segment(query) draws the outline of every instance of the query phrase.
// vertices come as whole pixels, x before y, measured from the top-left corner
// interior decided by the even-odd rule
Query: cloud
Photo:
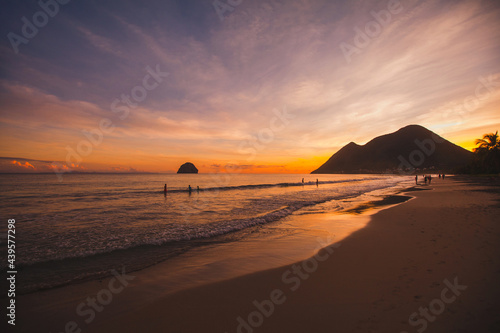
[[[219,164],[213,164],[209,166],[208,171],[213,172],[220,173],[218,172],[227,173],[242,173],[240,172],[249,173],[273,173],[281,171],[287,171],[287,167],[285,165],[263,164],[247,164],[229,163],[223,164],[225,165]]]
[[[5,173],[23,173],[46,172],[51,172],[53,169],[50,162],[45,161],[31,160],[24,158],[0,158],[0,172]]]
[[[210,2],[188,1],[150,1],[147,6],[126,2],[75,3],[73,9],[50,24],[15,56],[4,39],[0,43],[3,60],[0,93],[2,108],[0,114],[0,154],[4,156],[20,155],[35,159],[65,161],[67,145],[73,148],[85,138],[81,130],[95,129],[103,118],[111,119],[115,127],[81,164],[105,163],[110,171],[112,167],[151,170],[158,161],[167,170],[175,170],[184,158],[196,158],[214,169],[236,161],[245,167],[248,156],[240,153],[238,147],[267,127],[275,109],[285,105],[296,117],[262,149],[246,170],[272,170],[301,158],[329,155],[350,141],[364,143],[376,136],[393,131],[412,123],[419,123],[444,134],[460,133],[461,141],[465,134],[489,125],[498,126],[498,94],[481,101],[473,111],[458,119],[454,110],[476,90],[479,78],[497,74],[500,61],[500,5],[494,1],[401,0],[403,11],[391,16],[390,22],[347,62],[339,46],[342,42],[354,45],[358,27],[361,31],[375,19],[372,13],[387,10],[387,1],[335,1],[313,0],[301,1],[257,0],[240,5],[221,23]],[[122,120],[110,111],[111,102],[141,84],[148,66],[157,66],[171,74]],[[16,21],[3,14],[5,31],[16,30]],[[9,5],[19,13],[22,9],[14,3]]]
[[[23,165],[22,163],[15,160],[10,162],[12,163],[10,164],[16,165],[14,166],[19,166],[19,167],[27,169],[31,169],[35,170],[35,167],[31,164],[29,162],[25,162]]]
[[[134,168],[130,167],[112,167],[111,170],[115,172],[128,173],[136,173],[141,172]]]

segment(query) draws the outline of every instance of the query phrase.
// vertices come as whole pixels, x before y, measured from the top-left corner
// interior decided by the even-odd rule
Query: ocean
[[[61,183],[54,174],[1,174],[0,210],[3,220],[0,230],[0,264],[5,270],[7,261],[7,219],[16,219],[16,260],[20,292],[26,293],[91,279],[97,279],[109,276],[111,270],[126,266],[128,271],[136,271],[170,259],[194,249],[241,241],[250,235],[254,237],[265,230],[265,226],[283,223],[291,214],[306,214],[339,211],[370,200],[378,194],[394,191],[411,183],[412,177],[393,175],[325,175],[273,174],[66,174]],[[164,195],[164,183],[168,189]]]

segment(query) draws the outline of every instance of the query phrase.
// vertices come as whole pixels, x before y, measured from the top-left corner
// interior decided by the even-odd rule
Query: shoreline
[[[279,230],[287,228],[283,225],[288,225],[288,221],[296,219],[306,210],[305,214],[319,214],[315,212],[309,212],[308,209],[325,204],[341,202],[342,208],[336,207],[340,210],[327,211],[332,207],[321,208],[322,214],[331,214],[335,216],[339,214],[373,214],[369,210],[382,208],[386,206],[399,203],[401,185],[372,191],[351,198],[327,201],[316,205],[303,207],[278,220],[256,225],[240,230],[206,239],[193,240],[193,244],[185,244],[181,241],[176,244],[166,244],[157,246],[149,245],[127,249],[121,249],[106,253],[97,254],[92,257],[74,258],[66,258],[61,260],[38,263],[21,267],[26,274],[20,277],[31,283],[23,284],[19,291],[20,296],[97,281],[105,280],[112,277],[111,269],[120,270],[124,264],[127,268],[127,271],[139,273],[144,270],[149,270],[158,265],[163,266],[172,262],[178,262],[184,260],[196,260],[196,254],[203,256],[206,250],[210,252],[213,247],[223,246],[227,247],[225,243],[236,243],[228,247],[236,246],[241,242],[246,242],[250,239],[256,242],[261,242],[257,237],[252,237],[264,230],[264,238],[268,237],[270,232],[277,232],[294,233],[299,226],[295,226],[290,230]],[[277,267],[303,259],[303,254],[294,252],[290,260],[282,260],[271,265],[256,266],[253,270],[236,273],[223,279],[267,269]],[[142,263],[133,265],[129,262],[124,262],[120,259],[125,257],[127,253],[132,257],[148,256],[162,257],[148,265]],[[45,274],[49,271],[53,271],[52,275],[65,276],[66,280],[57,284],[51,282],[43,285],[36,278],[39,273]],[[91,263],[93,267],[101,266],[104,261],[114,264],[98,273],[87,273],[83,268]],[[269,250],[283,253],[286,257],[286,243],[282,248]],[[75,271],[80,273],[80,277],[70,280]],[[321,225],[320,229],[331,229]],[[180,269],[174,263],[174,270]],[[262,215],[273,213],[268,211]],[[281,237],[281,235],[275,235],[271,237]],[[205,283],[201,280],[198,284]],[[349,232],[345,231],[343,236]],[[332,232],[336,232],[334,227]],[[72,267],[70,271],[67,267]]]
[[[320,208],[321,213],[314,211],[297,211],[282,220],[263,225],[241,239],[227,243],[221,243],[210,246],[195,248],[170,259],[136,271],[127,271],[127,275],[138,276],[137,280],[132,281],[125,296],[119,295],[124,303],[133,303],[141,306],[153,300],[184,290],[290,264],[313,255],[320,248],[347,237],[354,231],[364,227],[369,221],[371,215],[380,209],[384,209],[398,203],[393,198],[399,198],[402,188],[408,188],[401,184],[394,187],[376,190],[354,197],[343,200],[342,210],[328,211],[329,207]],[[110,277],[77,282],[20,295],[26,304],[24,317],[36,317],[47,316],[57,322],[64,318],[82,320],[74,314],[77,306],[89,296],[97,293],[114,277],[110,273]],[[119,315],[127,311],[126,306],[112,304],[106,310],[111,316]],[[45,330],[56,331],[61,327],[47,325]],[[362,211],[350,212],[351,208],[357,210],[363,205]],[[53,304],[47,312],[46,304]],[[321,238],[321,244],[316,240]]]
[[[401,280],[409,280],[408,273],[420,265],[405,267],[405,271],[395,272],[399,275],[397,280],[385,279],[380,280],[381,284],[373,285],[372,279],[382,272],[370,262],[363,262],[367,267],[356,268],[351,261],[345,259],[347,249],[352,248],[352,243],[362,247],[352,253],[347,252],[347,257],[355,255],[363,257],[364,251],[369,256],[373,256],[373,252],[387,251],[386,255],[394,255],[394,249],[404,249],[408,240],[398,238],[386,228],[380,227],[381,221],[395,214],[401,214],[410,206],[429,206],[425,199],[431,191],[411,191],[411,195],[417,198],[381,211],[371,217],[371,222],[364,228],[352,234],[342,241],[339,248],[328,247],[322,251],[324,257],[329,249],[334,250],[325,262],[321,262],[311,276],[300,281],[300,288],[292,292],[288,290],[292,283],[283,283],[282,276],[292,265],[249,274],[232,279],[184,290],[157,298],[137,309],[124,295],[131,292],[127,290],[108,306],[103,314],[87,326],[81,325],[83,331],[93,332],[136,331],[133,329],[146,328],[153,332],[162,331],[167,328],[184,332],[206,331],[211,332],[235,332],[239,323],[236,319],[245,317],[256,310],[253,300],[262,301],[271,299],[271,291],[279,289],[289,292],[280,296],[276,294],[274,299],[279,302],[286,298],[285,304],[275,304],[273,315],[265,319],[258,328],[249,327],[257,332],[279,331],[286,327],[287,331],[300,332],[299,327],[310,329],[305,324],[310,321],[314,323],[316,331],[331,331],[331,326],[314,309],[330,316],[338,316],[343,323],[336,326],[338,332],[364,330],[360,327],[376,326],[377,320],[367,318],[355,320],[356,313],[368,313],[375,308],[386,307],[386,311],[393,312],[406,306],[398,307],[397,302],[391,302],[383,297],[375,299],[374,295],[379,293],[379,287],[387,287],[394,283],[401,284]],[[401,320],[407,319],[409,314],[418,309],[418,300],[425,299],[424,295],[414,295],[408,299],[399,297],[414,307],[402,317],[394,321],[393,325],[409,332],[416,330],[407,324],[401,324]],[[382,237],[374,231],[389,232],[394,243],[394,248],[383,242],[372,248],[368,245]],[[362,281],[370,285],[363,288],[374,302],[359,302],[360,291],[355,288],[363,285]],[[442,284],[443,279],[453,280],[453,274],[441,274],[441,278],[433,280],[434,289]],[[455,187],[465,188],[465,192],[472,191],[471,187],[481,187],[476,185],[465,185],[456,180],[452,181],[447,179]],[[63,329],[64,313],[53,317],[53,321],[60,322],[51,329]],[[335,273],[344,272],[343,274],[332,274],[332,283],[325,283],[325,272],[331,271],[333,264]],[[351,307],[357,301],[366,309],[361,312]],[[443,184],[433,184],[431,188],[443,190]],[[83,292],[90,295],[95,292],[96,288]],[[484,197],[492,197],[490,193],[480,192]],[[151,295],[157,294],[159,290],[150,290]],[[407,234],[412,231],[399,226]],[[417,274],[432,274],[425,270]],[[446,193],[451,185],[446,183],[447,190],[442,192]],[[369,280],[362,279],[362,275],[368,276]],[[332,298],[324,299],[331,292]],[[425,238],[425,232],[417,235]],[[430,205],[433,210],[440,206]],[[34,316],[39,317],[40,313],[34,312]],[[321,282],[317,284],[310,282],[316,280]],[[366,238],[371,234],[375,239]],[[499,267],[497,259],[494,267]],[[344,276],[348,272],[352,273],[348,277]],[[193,323],[192,316],[198,319]],[[352,275],[353,268],[357,274]],[[303,218],[311,218],[310,214]],[[491,237],[499,234],[491,233]],[[404,288],[398,286],[400,292]],[[384,265],[378,258],[378,263]],[[399,255],[398,260],[404,259]]]

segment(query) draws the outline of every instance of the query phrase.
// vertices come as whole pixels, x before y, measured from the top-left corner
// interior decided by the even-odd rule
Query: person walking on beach
[[[429,182],[429,186],[431,183],[432,177],[430,174],[428,178]]]
[[[418,184],[418,175],[415,175],[415,180],[417,186]]]
[[[428,180],[427,176],[424,175],[424,183],[427,184],[427,178]]]

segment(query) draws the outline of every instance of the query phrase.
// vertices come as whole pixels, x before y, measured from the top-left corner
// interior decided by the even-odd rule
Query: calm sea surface
[[[374,191],[393,188],[409,182],[409,177],[386,175],[295,175],[215,174],[180,175],[172,174],[67,174],[61,183],[54,174],[2,174],[0,178],[0,210],[2,218],[0,252],[1,265],[4,270],[6,262],[6,219],[16,219],[16,263],[20,271],[22,293],[108,275],[111,268],[126,266],[131,270],[144,268],[190,250],[204,246],[241,240],[249,233],[258,232],[259,227],[271,223],[278,223],[291,214],[342,210],[345,202]],[[167,196],[162,192],[165,183],[168,187]],[[187,191],[190,184],[193,192]]]

